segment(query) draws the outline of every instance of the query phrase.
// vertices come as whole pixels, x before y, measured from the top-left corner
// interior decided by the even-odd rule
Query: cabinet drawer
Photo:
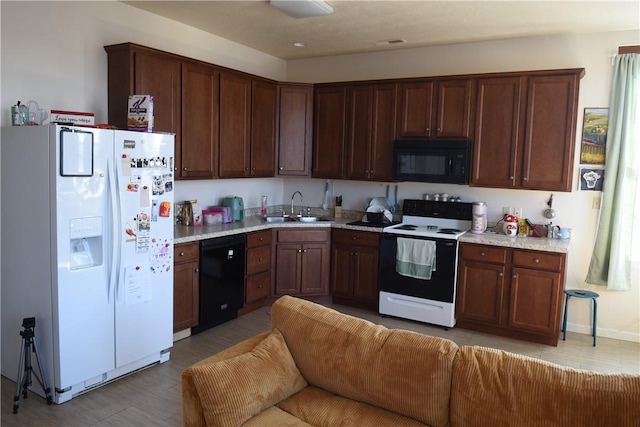
[[[362,231],[354,231],[338,229],[334,229],[332,232],[332,242],[335,243],[350,245],[363,246],[379,247],[379,241],[380,235],[379,233]]]
[[[513,250],[513,265],[515,266],[536,269],[552,271],[558,272],[561,271],[564,265],[564,255],[559,253],[554,253],[535,251],[529,251]]]
[[[267,245],[271,245],[272,239],[272,230],[265,230],[263,231],[253,232],[247,234],[247,247],[250,248],[254,247]]]
[[[180,264],[193,261],[199,262],[199,242],[192,242],[188,243],[180,244],[174,246],[174,264]]]
[[[260,247],[254,248],[247,250],[247,275],[251,275],[260,272],[269,270],[271,265],[271,246],[262,246]]]
[[[250,303],[254,301],[268,297],[270,293],[270,285],[271,275],[269,271],[255,275],[247,277],[246,286],[246,302]]]
[[[499,247],[487,246],[471,244],[461,244],[460,249],[461,257],[466,260],[473,260],[494,263],[506,264],[507,259],[507,249]]]
[[[305,230],[277,230],[277,240],[279,243],[284,242],[326,242],[328,239],[328,230],[309,229]]]

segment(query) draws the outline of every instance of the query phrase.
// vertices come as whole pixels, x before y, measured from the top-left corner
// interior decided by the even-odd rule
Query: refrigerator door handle
[[[108,302],[112,304],[115,290],[119,278],[120,250],[121,246],[120,237],[120,231],[121,227],[120,220],[118,191],[114,168],[111,159],[107,159],[107,166],[109,178],[109,190],[111,205],[112,223],[113,227],[111,239],[112,240],[111,257],[111,266],[108,284]]]

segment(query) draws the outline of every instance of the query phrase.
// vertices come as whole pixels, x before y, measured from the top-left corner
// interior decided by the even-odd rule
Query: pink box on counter
[[[222,214],[222,222],[225,223],[229,223],[233,221],[231,207],[225,206],[212,206],[207,209],[209,213],[213,215],[218,214]]]

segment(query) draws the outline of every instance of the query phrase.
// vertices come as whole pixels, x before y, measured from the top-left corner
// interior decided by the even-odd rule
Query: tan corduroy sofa
[[[571,369],[502,351],[472,346],[459,346],[448,340],[404,330],[391,330],[301,299],[285,296],[274,302],[271,313],[272,329],[195,364],[182,373],[183,426],[256,426],[273,427],[316,426],[331,427],[342,426],[385,427],[410,426],[640,426],[640,376],[598,373]]]

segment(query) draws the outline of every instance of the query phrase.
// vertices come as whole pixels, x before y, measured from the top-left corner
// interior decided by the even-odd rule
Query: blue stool
[[[593,346],[596,346],[596,332],[597,310],[597,299],[599,296],[599,294],[590,291],[582,290],[565,290],[564,293],[566,294],[564,312],[562,331],[563,333],[563,342],[566,338],[566,327],[568,311],[568,303],[570,298],[573,297],[589,299],[593,300]]]

